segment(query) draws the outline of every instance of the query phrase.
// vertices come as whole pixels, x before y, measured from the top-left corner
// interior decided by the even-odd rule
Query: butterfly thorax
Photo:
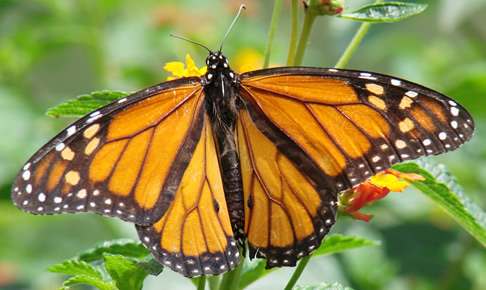
[[[244,233],[244,210],[242,178],[238,154],[236,149],[236,145],[234,132],[239,109],[238,100],[238,95],[239,86],[238,77],[230,68],[226,57],[218,51],[210,54],[206,60],[207,70],[206,75],[202,77],[206,102],[205,107],[211,122],[217,145],[222,173],[223,185],[231,222],[235,237],[239,242],[242,246],[245,240]]]
[[[226,136],[234,131],[234,126],[238,112],[238,109],[236,103],[236,97],[238,89],[237,76],[230,68],[226,57],[218,51],[210,54],[206,60],[207,72],[203,79],[205,80],[204,88],[206,96],[206,109],[211,119],[216,135],[221,134]]]

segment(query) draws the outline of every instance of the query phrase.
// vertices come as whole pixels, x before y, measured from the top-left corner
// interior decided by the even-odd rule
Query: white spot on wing
[[[87,120],[86,121],[87,124],[91,123],[96,120],[102,117],[102,115],[98,115],[94,116],[90,118]]]
[[[31,174],[29,170],[27,170],[22,173],[22,178],[26,181],[30,179]]]
[[[450,110],[452,115],[454,116],[458,116],[459,114],[459,109],[456,107],[451,107]]]
[[[370,73],[365,72],[361,72],[359,76],[359,78],[372,80],[376,80],[377,78],[372,76],[372,74]]]
[[[76,128],[75,125],[74,125],[70,127],[66,130],[67,134],[68,137],[72,135],[76,132]]]
[[[39,193],[38,198],[38,199],[40,202],[44,202],[46,199],[46,195],[43,193]]]
[[[55,148],[56,151],[61,151],[65,148],[65,144],[61,142],[62,143],[57,144]]]
[[[407,146],[406,142],[405,142],[402,140],[397,140],[395,141],[395,145],[398,149],[402,149],[406,147]]]
[[[409,97],[414,98],[419,95],[418,94],[418,93],[414,91],[408,91],[404,94]]]

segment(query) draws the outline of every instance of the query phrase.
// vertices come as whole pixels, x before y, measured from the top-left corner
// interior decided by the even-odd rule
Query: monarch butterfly
[[[398,78],[370,72],[307,67],[283,67],[251,71],[240,75],[232,71],[226,58],[220,51],[212,52],[208,48],[207,73],[200,77],[189,77],[161,83],[120,99],[91,113],[77,121],[58,134],[29,159],[15,179],[12,190],[13,201],[20,209],[37,214],[53,214],[88,211],[118,218],[135,224],[141,240],[161,264],[189,277],[223,273],[236,267],[240,259],[239,247],[248,244],[250,257],[267,258],[267,268],[296,265],[296,261],[317,249],[336,220],[338,193],[355,186],[396,163],[426,155],[434,155],[454,150],[470,139],[474,130],[474,120],[463,107],[443,94]]]

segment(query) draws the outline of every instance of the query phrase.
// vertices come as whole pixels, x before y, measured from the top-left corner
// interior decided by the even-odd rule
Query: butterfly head
[[[228,77],[232,80],[236,79],[235,78],[235,74],[231,69],[228,63],[228,59],[219,51],[215,51],[217,52],[211,52],[209,56],[207,57],[206,61],[207,69],[207,73],[206,75],[208,80],[210,80],[216,75],[224,75]]]

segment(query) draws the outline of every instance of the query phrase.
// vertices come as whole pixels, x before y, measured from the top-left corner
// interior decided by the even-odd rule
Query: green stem
[[[304,21],[300,36],[299,42],[297,48],[294,61],[294,65],[298,66],[302,64],[303,58],[305,52],[312,27],[318,14],[315,10],[317,5],[316,0],[310,0],[304,17]]]
[[[290,66],[294,65],[294,59],[296,48],[298,37],[298,0],[292,0],[291,5],[291,25],[290,42],[288,55],[286,65]]]
[[[335,67],[340,69],[344,68],[347,64],[364,37],[371,25],[372,24],[368,22],[364,22],[360,27],[356,33],[346,49],[336,64]],[[375,5],[376,4],[383,2],[383,0],[379,0],[375,1]]]
[[[223,276],[219,289],[224,290],[234,290],[238,289],[239,281],[240,283],[241,274],[245,260],[243,257],[240,262],[235,269],[223,275]]]
[[[310,256],[305,256],[307,257],[302,258],[294,272],[291,278],[284,289],[287,290],[291,290],[295,285],[297,281],[300,277],[302,273],[310,259]]]
[[[267,41],[264,57],[264,61],[263,68],[268,68],[269,65],[271,52],[275,35],[276,27],[277,27],[280,10],[282,2],[282,0],[276,0],[275,3],[273,12],[272,17],[270,29]]]
[[[87,15],[88,22],[90,26],[85,28],[88,34],[86,39],[90,45],[92,62],[96,75],[96,81],[98,82],[98,86],[102,86],[106,84],[107,67],[105,60],[106,58],[104,54],[103,47],[103,39],[104,39],[102,31],[104,16],[99,14],[101,13],[99,7],[95,7],[86,1],[80,1],[79,8],[82,15]]]
[[[198,280],[197,290],[205,290],[206,280],[206,276],[202,275],[204,276],[199,277]]]
[[[214,290],[219,289],[219,287],[220,279],[222,275],[217,275],[213,276],[208,276],[207,278],[207,282],[210,290]]]
[[[360,27],[342,55],[339,59],[335,66],[335,68],[339,68],[340,69],[344,68],[349,61],[351,57],[354,53],[360,43],[371,25],[371,23],[364,22]]]

